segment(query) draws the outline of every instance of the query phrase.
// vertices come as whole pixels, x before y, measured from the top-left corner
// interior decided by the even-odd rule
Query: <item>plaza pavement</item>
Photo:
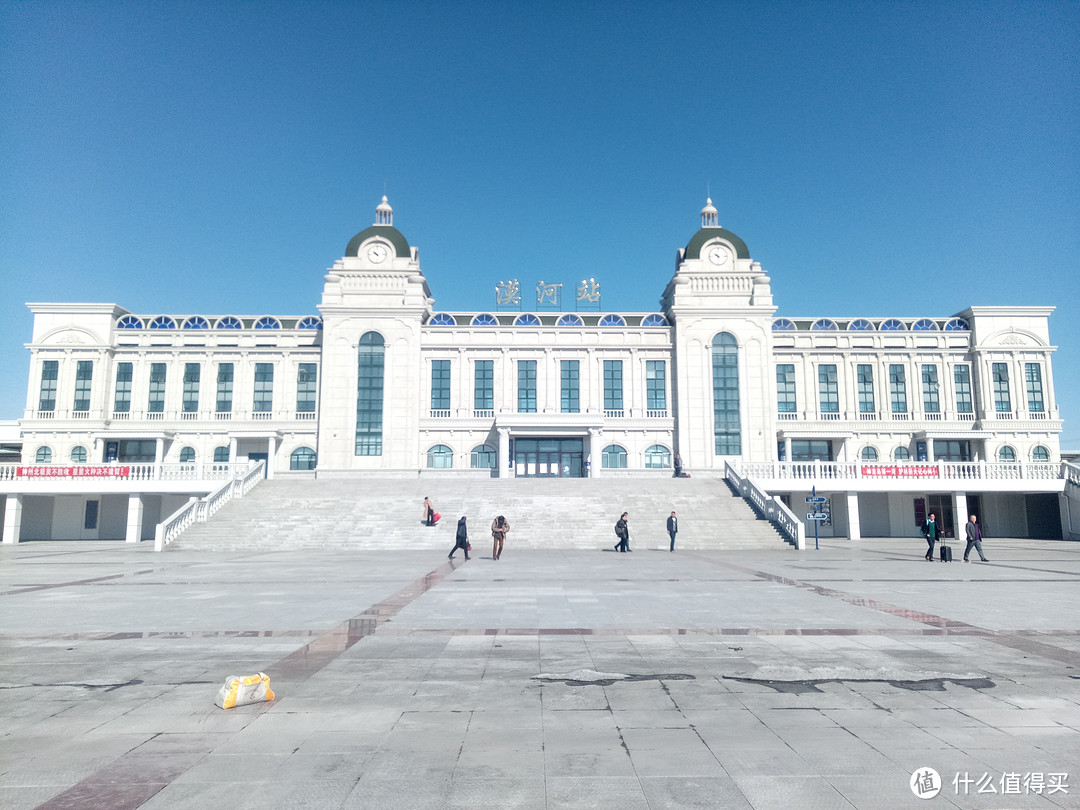
[[[76,808],[380,808],[1035,808],[1080,807],[1080,543],[988,539],[988,563],[926,563],[922,539],[823,541],[821,550],[753,552],[667,551],[659,540],[619,555],[607,549],[505,551],[500,561],[479,541],[469,562],[432,551],[219,553],[168,551],[108,542],[28,543],[0,548],[0,808]],[[275,701],[223,711],[213,701],[226,675],[269,673]],[[929,767],[940,776],[940,792],[929,800],[915,796],[930,783]]]

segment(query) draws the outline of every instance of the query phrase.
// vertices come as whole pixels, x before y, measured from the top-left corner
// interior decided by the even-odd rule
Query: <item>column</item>
[[[861,539],[861,530],[858,497],[858,492],[846,492],[846,501],[848,516],[848,532],[849,540],[856,541]]]
[[[6,544],[14,544],[20,541],[23,498],[22,494],[6,494],[2,542]]]
[[[512,477],[514,460],[510,457],[509,432],[509,428],[498,428],[499,439],[498,453],[496,463],[497,477]]]
[[[969,514],[968,509],[967,497],[965,492],[954,492],[954,510],[955,530],[954,535],[956,540],[967,539],[964,530]]]
[[[125,539],[127,543],[137,543],[141,541],[141,532],[144,507],[142,496],[136,493],[129,494],[127,514],[126,534]]]
[[[585,448],[588,477],[601,477],[601,465],[600,446],[598,440],[600,430],[591,427],[588,431],[588,436]]]

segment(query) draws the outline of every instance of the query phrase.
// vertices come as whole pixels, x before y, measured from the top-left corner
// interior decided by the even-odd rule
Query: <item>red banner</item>
[[[16,471],[16,477],[37,478],[115,478],[128,477],[130,473],[130,466],[67,466],[52,465],[48,466],[18,467]]]
[[[862,477],[907,478],[934,478],[939,477],[939,470],[937,466],[929,465],[868,465],[861,468]]]

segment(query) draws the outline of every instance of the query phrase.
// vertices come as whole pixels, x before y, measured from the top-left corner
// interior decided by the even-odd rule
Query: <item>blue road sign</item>
[[[828,514],[819,512],[814,513],[807,513],[807,520],[816,521],[823,521],[828,519]]]
[[[815,496],[813,497],[806,497],[805,502],[809,504],[823,504],[828,500],[822,496]]]

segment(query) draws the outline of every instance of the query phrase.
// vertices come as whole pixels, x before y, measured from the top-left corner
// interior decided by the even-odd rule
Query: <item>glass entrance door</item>
[[[539,439],[517,438],[515,442],[515,477],[582,477],[584,469],[583,464],[583,440],[555,438],[549,439]]]

